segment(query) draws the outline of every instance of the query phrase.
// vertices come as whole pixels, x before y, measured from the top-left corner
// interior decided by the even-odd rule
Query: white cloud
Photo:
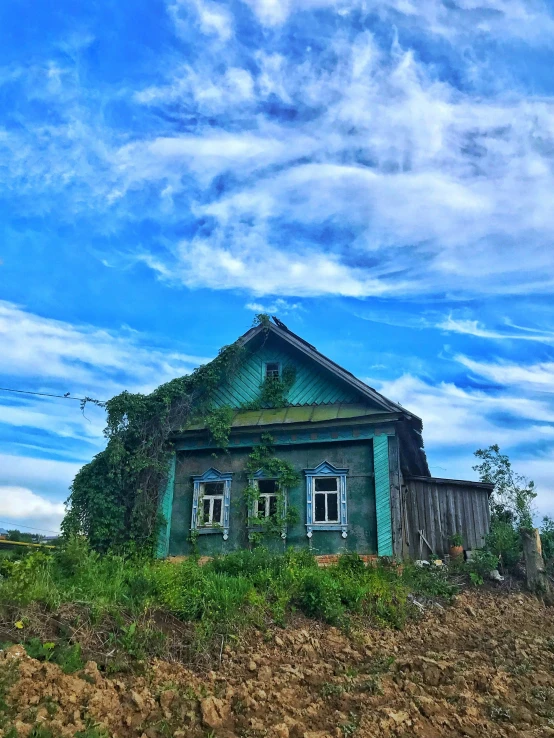
[[[268,304],[264,304],[256,302],[250,302],[245,305],[246,309],[259,313],[273,314],[278,313],[285,314],[292,311],[302,309],[301,303],[291,303],[281,298],[277,298]]]
[[[446,3],[441,0],[378,0],[369,7],[391,23],[409,24],[448,39],[453,42],[470,33],[474,35],[513,37],[527,40],[548,42],[554,29],[554,24],[547,5],[540,0],[461,0],[455,3]],[[267,26],[277,26],[282,24],[295,12],[321,8],[331,8],[342,16],[354,11],[363,11],[369,8],[365,0],[244,0],[256,14],[261,23]]]
[[[376,383],[380,392],[423,418],[423,437],[432,475],[450,478],[477,479],[472,467],[476,463],[473,453],[476,449],[499,443],[502,451],[508,453],[515,469],[535,481],[538,488],[537,508],[541,514],[554,514],[554,484],[552,480],[552,468],[554,457],[551,452],[543,455],[529,454],[529,448],[542,443],[550,447],[554,441],[554,426],[552,422],[552,402],[550,398],[536,397],[527,387],[523,391],[509,386],[504,393],[493,396],[483,391],[458,387],[454,383],[444,382],[433,384],[413,375],[406,374],[396,380]],[[514,423],[508,423],[505,416],[512,416]]]
[[[138,340],[136,333],[127,331],[122,334],[88,325],[76,325],[33,314],[12,303],[0,301],[0,341],[2,345],[0,372],[26,378],[39,378],[43,385],[34,387],[40,390],[50,379],[62,384],[74,394],[95,392],[99,399],[109,399],[115,388],[140,389],[152,389],[168,379],[188,373],[194,366],[207,360],[202,358],[153,348]]]
[[[490,69],[475,45],[489,36],[531,44],[549,43],[554,33],[550,8],[537,0],[470,0],[446,4],[439,0],[381,0],[375,4],[329,0],[250,0],[249,4],[263,24],[274,26],[249,47],[237,43],[238,22],[228,4],[206,0],[172,0],[167,7],[178,31],[189,40],[191,32],[199,37],[197,55],[161,60],[165,83],[117,91],[117,96],[149,107],[163,119],[182,120],[184,124],[156,126],[133,136],[106,126],[102,113],[106,107],[84,89],[76,65],[49,62],[0,71],[0,79],[21,81],[27,97],[36,95],[57,113],[47,120],[0,132],[0,149],[5,165],[0,174],[4,186],[27,197],[25,208],[50,210],[63,202],[63,218],[92,207],[107,214],[105,230],[138,217],[134,195],[148,191],[148,215],[163,223],[183,217],[178,204],[186,201],[192,215],[214,226],[209,234],[182,247],[179,273],[184,284],[199,284],[216,289],[249,289],[242,267],[253,268],[254,294],[410,295],[448,293],[454,296],[550,292],[554,284],[554,216],[548,195],[554,188],[554,101],[524,93],[522,86]],[[409,47],[402,34],[386,50],[369,31],[353,33],[348,13],[379,13],[386,22],[425,35],[429,44],[451,42],[462,84],[453,86]],[[325,37],[325,53],[285,52],[279,28],[289,16],[322,7],[336,14],[334,31]],[[290,278],[290,269],[259,279],[259,243],[268,248],[270,265],[284,263],[290,253],[310,267],[314,261],[337,269],[336,290]],[[224,263],[217,273],[195,274],[188,255],[206,250]],[[209,190],[215,178],[228,176],[232,184],[215,196]],[[168,261],[157,252],[143,261],[168,272]],[[325,226],[345,235],[322,243],[320,231]],[[317,231],[308,246],[310,228]]]
[[[166,90],[169,97],[240,120],[249,115],[250,125],[235,132],[197,131],[197,135],[164,137],[123,147],[116,156],[126,190],[141,181],[171,181],[172,194],[182,189],[182,176],[191,172],[203,188],[219,174],[232,172],[237,181],[228,194],[192,204],[193,214],[215,223],[211,235],[180,246],[179,273],[184,285],[201,284],[216,289],[248,289],[243,267],[251,268],[255,294],[421,295],[447,291],[455,296],[550,291],[554,285],[554,255],[548,246],[554,235],[554,218],[548,194],[554,187],[550,150],[554,144],[554,101],[509,92],[479,97],[464,93],[442,81],[410,51],[396,47],[386,54],[367,31],[350,40],[338,33],[329,44],[339,63],[322,69],[320,58],[302,61],[260,51],[255,56],[261,72],[254,81],[248,73],[241,102],[253,104],[238,115],[235,100],[229,96],[226,75],[245,72],[233,66],[218,72],[205,90],[200,82],[205,70],[192,82],[193,72],[179,72],[184,86],[173,81]],[[318,249],[320,261],[331,261],[342,271],[333,291],[315,279],[307,290],[304,281],[290,280],[290,268],[259,279],[260,243],[270,265],[296,258],[311,263]],[[256,107],[270,97],[280,103],[320,111],[314,120],[269,124]],[[348,244],[315,242],[306,248],[306,228],[294,229],[296,225],[319,228],[323,224],[354,232]],[[202,258],[206,252],[218,267],[214,271],[196,270],[191,254]],[[159,254],[149,262],[157,268],[164,265]],[[521,263],[521,243],[526,245],[526,259]]]
[[[554,334],[545,332],[537,329],[532,329],[514,325],[506,321],[506,325],[517,328],[517,333],[508,333],[488,328],[476,320],[464,319],[457,319],[450,315],[436,324],[436,327],[445,331],[475,336],[475,337],[496,339],[501,340],[522,340],[531,341],[549,344],[554,342]]]
[[[222,41],[228,40],[232,34],[233,26],[233,20],[230,12],[223,3],[215,2],[208,0],[172,0],[168,5],[168,10],[178,32],[186,37],[190,34],[191,11],[196,12],[196,22],[199,29],[203,34],[216,37]]]
[[[57,493],[58,499],[63,499],[67,497],[66,491],[81,465],[78,463],[41,458],[32,458],[24,456],[5,454],[0,454],[0,465],[1,475],[0,484],[11,486],[22,486],[40,489],[49,493]]]
[[[253,234],[246,234],[244,241],[237,241],[228,247],[209,241],[196,240],[191,243],[183,242],[177,247],[172,263],[143,254],[139,257],[165,278],[171,280],[178,279],[189,288],[208,287],[212,289],[242,289],[257,296],[278,294],[288,296],[309,296],[330,294],[359,297],[371,294],[381,294],[385,288],[376,280],[370,279],[361,271],[343,266],[336,257],[316,251],[302,250],[295,253],[288,253],[269,247],[259,240],[255,249],[248,240]]]
[[[70,391],[73,396],[89,396],[104,400],[123,390],[148,392],[169,379],[189,373],[193,367],[208,360],[201,357],[185,355],[173,350],[151,347],[137,331],[125,327],[121,332],[103,330],[91,325],[76,325],[36,315],[8,302],[0,302],[0,342],[2,346],[0,361],[1,386],[60,394]],[[69,485],[80,467],[104,446],[105,411],[88,404],[83,415],[77,401],[0,392],[0,422],[14,430],[13,440],[6,434],[3,447],[13,453],[0,454],[0,486],[30,489],[38,495],[48,494],[58,501],[67,499]],[[66,461],[38,458],[33,454],[62,456]]]
[[[456,360],[475,374],[505,386],[514,388],[518,387],[522,391],[537,391],[554,393],[554,362],[550,361],[546,362],[518,364],[506,361],[478,361],[462,355],[456,355]]]
[[[59,532],[59,527],[64,514],[64,504],[60,502],[53,502],[24,487],[14,486],[0,486],[0,525],[5,528],[12,524],[16,527],[20,525],[38,529],[45,534]]]
[[[424,419],[424,441],[435,448],[456,446],[475,448],[497,443],[503,446],[512,447],[525,442],[535,442],[541,440],[554,440],[554,427],[551,423],[552,409],[549,402],[512,393],[500,395],[491,395],[481,390],[462,388],[450,382],[429,383],[416,376],[406,374],[395,380],[380,382],[378,389],[387,397]],[[521,427],[511,427],[504,422],[496,419],[495,414],[509,414],[519,421],[526,421]]]

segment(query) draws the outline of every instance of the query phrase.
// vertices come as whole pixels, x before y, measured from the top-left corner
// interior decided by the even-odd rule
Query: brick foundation
[[[317,562],[320,567],[325,567],[334,564],[336,564],[339,558],[339,554],[334,554],[330,555],[318,555],[315,557]],[[369,563],[377,560],[377,555],[359,555],[359,558],[364,561],[365,564],[369,564]]]
[[[315,556],[318,566],[323,567],[329,566],[337,563],[340,555],[338,554],[330,554],[328,555],[319,555]],[[359,557],[366,565],[372,563],[376,562],[378,557],[375,555],[359,555]],[[191,557],[187,556],[172,556],[167,559],[173,563],[180,563]],[[199,565],[202,566],[211,561],[213,557],[207,556],[201,556],[198,560]]]

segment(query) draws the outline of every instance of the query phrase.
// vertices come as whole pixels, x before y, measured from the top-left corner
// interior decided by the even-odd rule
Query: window
[[[265,365],[265,379],[272,380],[278,380],[280,377],[280,364],[277,362],[267,362]]]
[[[273,516],[277,513],[277,494],[278,492],[276,480],[272,480],[258,479],[257,484],[259,495],[254,511],[254,516],[258,518],[267,518]]]
[[[315,531],[340,531],[344,539],[348,534],[347,509],[347,481],[348,469],[338,468],[325,460],[315,468],[303,470],[306,477],[306,528],[308,538],[312,538]]]
[[[195,531],[199,534],[223,534],[223,540],[228,541],[230,520],[230,498],[232,473],[222,473],[214,468],[210,468],[201,475],[192,477],[194,487],[193,492],[191,523],[191,531]]]
[[[264,531],[266,521],[274,534],[279,527],[281,529],[281,538],[285,541],[287,534],[287,490],[280,487],[278,480],[265,478],[263,470],[260,469],[249,478],[249,486],[256,488],[258,495],[251,499],[248,511],[248,521],[249,537],[252,541],[256,531]]]
[[[314,510],[313,523],[320,523],[339,522],[339,477],[316,477],[313,479],[314,485]]]
[[[199,525],[208,526],[222,525],[222,520],[224,493],[224,482],[209,482],[201,485],[201,504]]]

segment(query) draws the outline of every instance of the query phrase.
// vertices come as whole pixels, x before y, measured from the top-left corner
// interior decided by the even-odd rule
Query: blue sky
[[[554,278],[552,242],[554,233],[554,7],[530,0],[388,0],[342,2],[333,0],[143,0],[77,4],[64,0],[4,0],[0,12],[0,386],[105,399],[123,389],[148,390],[210,358],[248,328],[256,311],[271,311],[333,359],[424,418],[424,441],[434,475],[472,479],[473,450],[496,442],[510,455],[517,469],[538,483],[538,512],[554,513]],[[0,392],[0,520],[56,531],[73,474],[102,447],[103,414],[92,407],[82,416],[77,402]]]

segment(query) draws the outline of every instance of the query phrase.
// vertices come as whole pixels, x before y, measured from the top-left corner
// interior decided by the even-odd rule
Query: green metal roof
[[[253,410],[240,410],[235,413],[231,424],[233,428],[274,425],[278,424],[305,423],[364,417],[383,414],[383,410],[376,408],[372,408],[360,403],[336,403],[327,405],[290,406],[285,408]],[[184,430],[199,430],[203,428],[203,424],[191,424]]]

